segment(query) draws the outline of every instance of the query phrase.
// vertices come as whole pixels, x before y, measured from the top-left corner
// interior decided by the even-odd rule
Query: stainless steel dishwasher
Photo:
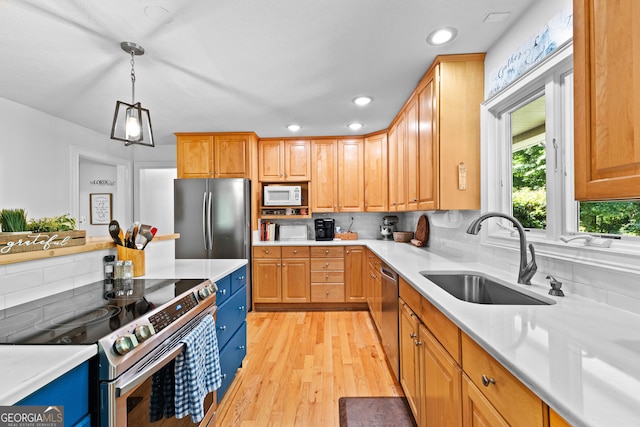
[[[399,296],[398,285],[398,274],[386,265],[382,263],[381,267],[382,305],[381,328],[381,334],[382,344],[390,366],[397,380],[399,381],[399,337],[398,300]]]

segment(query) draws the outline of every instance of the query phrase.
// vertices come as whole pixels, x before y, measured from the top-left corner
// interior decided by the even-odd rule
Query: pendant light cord
[[[132,91],[132,105],[135,104],[135,71],[134,67],[135,59],[134,61],[135,55],[135,54],[133,50],[131,50],[131,71]]]

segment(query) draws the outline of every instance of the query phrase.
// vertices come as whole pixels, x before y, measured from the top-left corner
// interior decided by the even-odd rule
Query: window
[[[578,233],[595,234],[635,245],[637,252],[640,233],[640,201],[575,202],[573,194],[573,93],[572,50],[570,46],[555,55],[483,105],[483,151],[485,155],[483,159],[483,211],[499,211],[511,214],[521,222],[531,240],[559,243],[560,236]],[[505,238],[511,235],[511,225],[506,221],[502,224],[489,226],[490,238]]]

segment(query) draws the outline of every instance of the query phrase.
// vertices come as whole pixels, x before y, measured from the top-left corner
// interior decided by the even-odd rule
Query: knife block
[[[125,261],[127,260],[131,260],[133,264],[134,272],[134,277],[137,277],[145,275],[145,252],[142,250],[133,249],[125,247],[120,245],[116,245],[117,251],[117,259]]]

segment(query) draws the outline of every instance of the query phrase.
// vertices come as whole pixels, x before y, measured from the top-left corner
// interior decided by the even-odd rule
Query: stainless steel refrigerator
[[[248,259],[247,272],[247,307],[251,307],[251,201],[250,180],[241,178],[220,178],[216,179],[174,179],[174,224],[175,232],[181,235],[175,242],[176,259]]]

